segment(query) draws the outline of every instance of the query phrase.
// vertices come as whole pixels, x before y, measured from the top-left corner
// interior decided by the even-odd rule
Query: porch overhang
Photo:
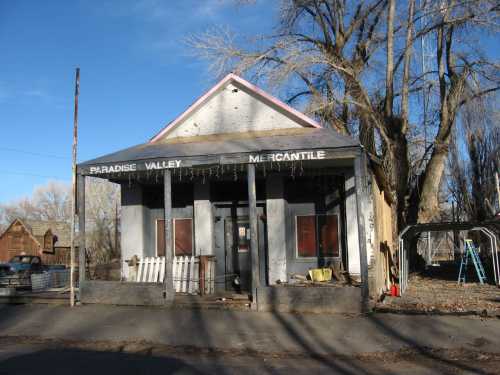
[[[305,163],[324,160],[354,159],[361,154],[361,147],[357,141],[350,137],[341,135],[329,129],[305,129],[298,133],[277,135],[256,135],[250,138],[241,136],[234,138],[214,138],[207,140],[203,138],[199,141],[193,139],[188,142],[150,143],[142,144],[78,164],[78,173],[82,175],[109,178],[123,174],[145,172],[155,172],[160,170],[171,169],[192,168],[216,165],[251,164],[290,162],[298,162]]]

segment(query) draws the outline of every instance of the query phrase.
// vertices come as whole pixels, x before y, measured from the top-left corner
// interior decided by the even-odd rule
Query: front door
[[[250,242],[250,227],[248,217],[244,216],[240,216],[235,218],[227,217],[225,220],[225,228],[224,228],[226,243],[226,274],[231,274],[235,276],[228,281],[232,284],[225,287],[230,287],[238,292],[251,290],[251,265]]]
[[[220,290],[224,290],[232,292],[250,292],[252,284],[252,266],[250,241],[251,237],[250,226],[247,206],[229,206],[221,205],[216,207],[215,234],[215,249],[217,258],[216,271],[218,283],[216,287]],[[262,219],[264,211],[264,206],[258,206],[257,211],[259,217],[257,238],[260,263],[261,283],[265,283],[266,265],[267,253],[266,255],[265,226],[265,221]]]

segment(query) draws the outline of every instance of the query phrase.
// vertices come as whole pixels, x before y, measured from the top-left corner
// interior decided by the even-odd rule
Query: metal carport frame
[[[473,223],[465,222],[444,222],[442,223],[437,223],[417,224],[408,226],[398,235],[399,249],[398,253],[399,269],[399,276],[400,290],[401,296],[405,292],[408,286],[409,260],[409,255],[408,246],[404,243],[409,239],[423,232],[438,232],[458,230],[480,231],[489,238],[495,284],[500,287],[500,269],[498,253],[498,242],[496,236],[488,227],[491,226],[500,226],[500,223],[496,222]]]

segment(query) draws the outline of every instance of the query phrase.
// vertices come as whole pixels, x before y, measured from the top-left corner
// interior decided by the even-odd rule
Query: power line
[[[30,155],[34,156],[47,157],[52,158],[69,160],[70,158],[68,157],[57,155],[41,153],[24,150],[16,149],[17,148],[0,147],[0,151],[5,151],[21,153]]]
[[[18,172],[14,171],[0,170],[0,174],[8,174],[15,175],[28,176],[46,178],[61,179],[65,179],[63,177],[53,176],[36,174],[27,172]]]

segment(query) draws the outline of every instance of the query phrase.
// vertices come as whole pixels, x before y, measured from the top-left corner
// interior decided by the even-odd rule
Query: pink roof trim
[[[321,128],[322,126],[312,119],[301,112],[295,109],[273,96],[267,93],[263,90],[242,78],[232,73],[227,75],[218,83],[198,99],[179,116],[174,120],[163,128],[160,132],[151,139],[149,143],[154,143],[166,134],[173,129],[213,95],[228,83],[232,81],[236,82],[259,96],[265,99],[297,119],[312,127]]]

